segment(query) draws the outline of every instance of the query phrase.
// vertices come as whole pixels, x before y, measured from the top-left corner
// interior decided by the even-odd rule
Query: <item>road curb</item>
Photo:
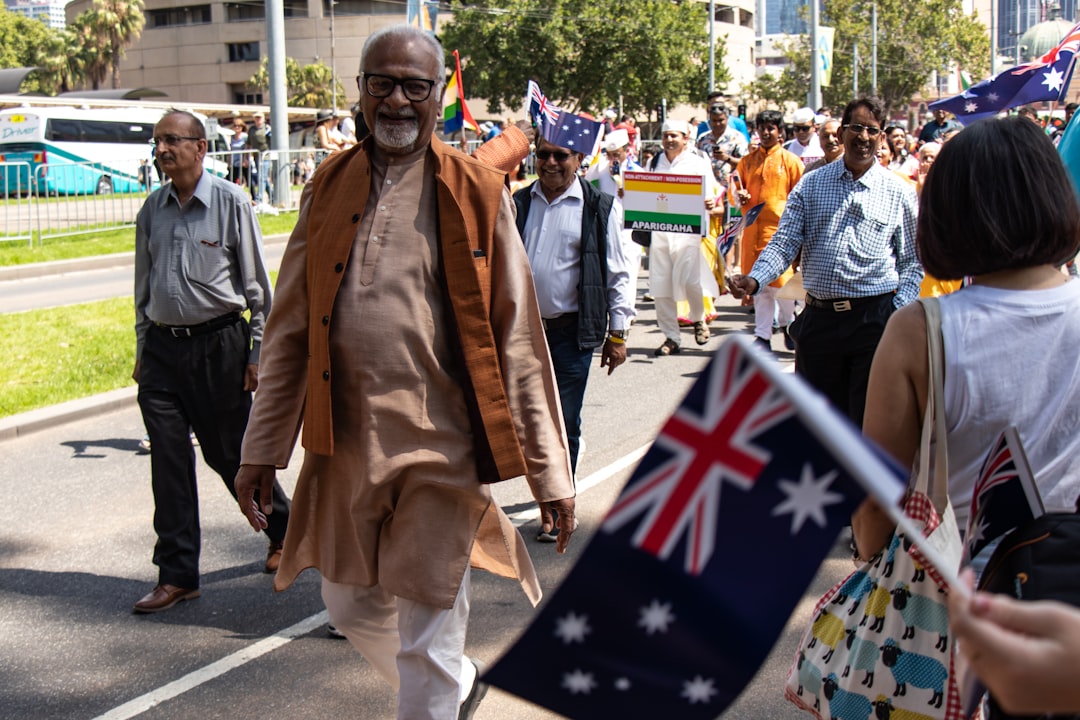
[[[74,421],[129,407],[137,402],[137,385],[116,390],[6,417],[0,419],[0,443],[23,437],[36,432]]]
[[[0,267],[0,282],[27,279],[85,271],[134,265],[134,252],[126,252],[113,254],[63,260]],[[264,245],[283,243],[289,239],[289,233],[267,236],[263,238]]]

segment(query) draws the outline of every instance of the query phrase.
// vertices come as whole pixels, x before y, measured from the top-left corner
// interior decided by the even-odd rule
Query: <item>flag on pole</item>
[[[603,124],[566,111],[559,111],[555,122],[549,122],[541,125],[541,136],[553,145],[584,154],[588,154],[596,148],[598,139],[602,132]]]
[[[592,718],[710,720],[720,715],[752,680],[851,514],[869,490],[882,505],[896,506],[905,488],[906,474],[883,458],[854,427],[797,376],[786,374],[747,337],[735,336],[724,342],[647,452],[576,565],[521,638],[485,675],[483,680],[571,718]]]
[[[754,223],[764,206],[764,203],[759,203],[741,216],[717,238],[717,249],[721,257],[725,256],[731,249],[739,232],[746,227],[748,227]]]
[[[1043,514],[1044,507],[1017,430],[1011,425],[999,435],[984,462],[974,487],[966,536],[965,550],[968,558],[972,558],[996,539]]]
[[[535,81],[528,81],[527,100],[530,118],[535,126],[542,128],[546,124],[556,123],[561,109],[550,103]]]
[[[1074,57],[1080,47],[1080,24],[1076,24],[1060,43],[1037,60],[1007,69],[990,78],[972,86],[955,96],[932,102],[928,106],[931,110],[942,109],[952,112],[963,125],[992,116],[1002,111],[1034,102],[1061,100],[1067,91],[1072,77]]]
[[[454,72],[447,85],[443,98],[443,133],[448,135],[459,131],[464,127],[474,131],[478,131],[478,126],[470,112],[465,100],[461,79],[461,69],[458,51],[454,49],[453,53],[455,65]]]
[[[957,69],[958,77],[958,86],[963,91],[969,89],[973,84],[973,80],[968,72],[958,67]]]
[[[408,0],[407,5],[407,24],[414,27],[417,27],[434,35],[438,9],[438,2],[433,2],[430,0]]]

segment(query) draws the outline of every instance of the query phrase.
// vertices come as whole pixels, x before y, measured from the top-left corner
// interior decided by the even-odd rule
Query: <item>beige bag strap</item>
[[[918,301],[922,304],[926,320],[928,364],[928,383],[926,408],[923,421],[919,454],[919,468],[915,489],[928,495],[939,513],[943,513],[948,501],[948,476],[947,439],[945,423],[943,382],[944,376],[944,365],[940,307],[937,298],[923,298]],[[934,466],[932,487],[929,469],[931,444],[934,449]]]

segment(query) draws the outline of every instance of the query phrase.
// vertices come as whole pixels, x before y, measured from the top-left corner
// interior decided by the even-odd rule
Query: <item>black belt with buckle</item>
[[[171,326],[154,322],[155,326],[177,338],[184,337],[189,337],[207,334],[231,325],[239,321],[241,317],[239,313],[234,312],[214,318],[206,322],[188,326]]]
[[[553,318],[544,318],[543,321],[544,328],[547,330],[560,329],[576,325],[578,321],[578,312],[569,312]]]
[[[806,305],[813,308],[835,312],[846,312],[858,307],[871,304],[878,302],[887,297],[893,297],[896,293],[886,293],[880,295],[852,298],[841,298],[826,300],[816,298],[806,293],[805,300]]]

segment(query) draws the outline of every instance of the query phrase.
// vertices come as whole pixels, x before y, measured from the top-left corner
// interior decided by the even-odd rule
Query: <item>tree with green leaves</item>
[[[100,44],[107,49],[108,63],[111,72],[113,89],[120,87],[119,65],[127,48],[140,36],[145,23],[143,12],[144,8],[144,0],[94,0],[91,12],[91,28],[100,40]]]
[[[974,77],[984,77],[989,64],[990,43],[986,27],[974,17],[964,14],[960,0],[877,0],[877,93],[889,108],[905,104],[928,85],[933,72],[947,72],[957,64]],[[854,86],[854,47],[858,45],[859,90],[862,95],[871,92],[872,63],[871,52],[873,37],[870,0],[823,0],[822,25],[835,27],[831,86],[822,88],[824,105],[840,108],[852,98]],[[779,80],[757,81],[747,90],[750,96],[779,102],[788,101],[805,104],[810,81],[810,41],[808,35],[796,38],[785,53],[790,61]],[[768,97],[767,92],[782,93],[779,97]]]
[[[321,108],[340,107],[346,104],[344,89],[339,79],[333,78],[333,95],[331,89],[332,72],[330,67],[321,62],[302,65],[293,58],[286,57],[285,61],[286,87],[288,95],[287,104],[294,107]],[[247,82],[250,86],[259,88],[265,92],[269,91],[268,58],[263,58],[259,71]]]
[[[486,97],[492,114],[521,106],[529,79],[535,80],[553,103],[568,110],[596,113],[621,104],[628,113],[648,112],[666,98],[669,104],[684,102],[699,103],[708,91],[708,16],[706,3],[661,0],[522,0],[476,0],[454,8],[454,18],[442,26],[440,35],[452,67],[452,50],[457,49],[462,60],[465,89],[470,97]],[[724,84],[730,76],[722,63],[723,41],[717,42],[715,74],[718,85]]]
[[[36,65],[37,48],[46,43],[52,33],[51,29],[40,21],[17,14],[0,7],[0,67],[5,68],[30,67]]]

